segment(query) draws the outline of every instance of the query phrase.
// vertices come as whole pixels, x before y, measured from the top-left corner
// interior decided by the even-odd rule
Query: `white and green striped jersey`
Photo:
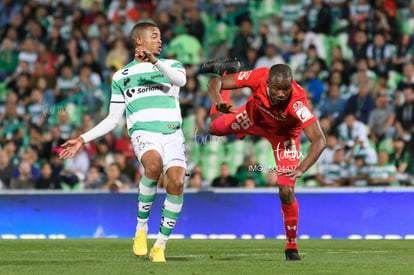
[[[337,163],[331,162],[333,163],[328,163],[320,165],[318,171],[319,169],[318,173],[322,175],[323,179],[327,184],[331,184],[340,181],[340,179],[349,177],[348,176],[347,171],[345,164],[343,162],[339,163]]]
[[[378,165],[375,165],[370,168],[368,173],[369,177],[369,179],[374,180],[383,180],[388,178],[388,177],[396,174],[396,169],[395,165],[387,163],[387,164],[382,166]]]
[[[114,74],[112,82],[112,91],[111,102],[124,102],[126,106],[126,117],[128,130],[130,135],[137,130],[143,130],[151,132],[162,133],[166,134],[175,132],[182,122],[179,100],[179,87],[172,84],[169,79],[152,64],[148,62],[140,63],[134,60]],[[160,59],[163,63],[176,70],[185,74],[185,69],[179,61],[168,59]]]

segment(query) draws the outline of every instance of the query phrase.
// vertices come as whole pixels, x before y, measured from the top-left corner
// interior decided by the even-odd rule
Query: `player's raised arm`
[[[229,102],[224,102],[221,96],[221,90],[229,90],[236,89],[237,87],[235,81],[235,75],[233,74],[229,74],[231,75],[227,75],[220,77],[210,79],[208,83],[208,89],[209,95],[216,109],[217,110],[224,113],[235,113],[235,112],[232,105],[228,105]]]

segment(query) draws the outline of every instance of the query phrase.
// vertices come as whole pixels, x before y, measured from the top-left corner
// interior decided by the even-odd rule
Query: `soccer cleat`
[[[236,73],[240,71],[241,66],[240,62],[236,59],[229,59],[224,61],[214,60],[210,60],[206,63],[202,65],[201,70],[202,73],[212,73],[220,75],[223,75],[225,71],[227,74],[231,74]]]
[[[147,245],[147,232],[143,230],[138,230],[136,233],[134,239],[133,237],[134,242],[133,245],[133,253],[137,256],[146,256],[147,252],[148,252]]]
[[[301,261],[301,258],[299,254],[297,249],[286,249],[285,251],[286,261]]]
[[[152,262],[166,262],[164,252],[164,248],[160,246],[155,246],[151,249],[150,254],[150,256],[149,256]]]

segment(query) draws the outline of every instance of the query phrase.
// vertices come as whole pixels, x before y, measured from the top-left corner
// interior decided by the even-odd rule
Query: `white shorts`
[[[178,129],[175,133],[169,134],[155,133],[146,131],[138,130],[133,132],[131,139],[135,153],[139,161],[141,162],[141,159],[145,152],[151,150],[155,150],[159,153],[161,157],[163,162],[162,166],[164,175],[169,168],[175,166],[179,166],[187,169],[186,161],[185,140],[182,130]]]

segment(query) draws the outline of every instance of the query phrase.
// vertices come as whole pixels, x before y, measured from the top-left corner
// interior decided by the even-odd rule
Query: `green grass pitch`
[[[256,275],[269,274],[391,274],[414,274],[414,240],[299,240],[299,247],[302,258],[302,262],[286,262],[284,256],[284,247],[285,241],[273,239],[259,240],[170,240],[166,252],[167,263],[153,263],[149,261],[148,257],[138,258],[132,253],[132,239],[66,239],[64,240],[0,240],[0,274],[78,274],[82,275],[97,274],[193,274],[224,274],[228,275],[239,274],[252,274]],[[155,240],[150,240],[148,245],[152,245]]]

